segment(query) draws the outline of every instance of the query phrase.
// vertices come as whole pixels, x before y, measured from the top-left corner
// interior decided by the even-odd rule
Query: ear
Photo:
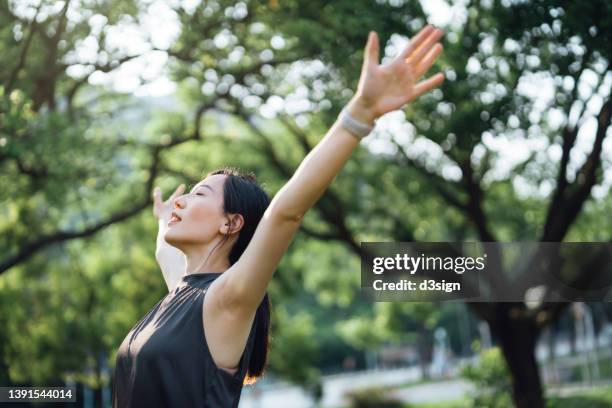
[[[230,235],[237,234],[241,230],[244,225],[244,217],[240,214],[232,214],[225,218],[225,221],[221,229],[221,233],[225,235]]]

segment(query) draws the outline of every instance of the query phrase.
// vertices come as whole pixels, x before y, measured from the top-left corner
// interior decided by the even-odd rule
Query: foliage
[[[402,402],[395,398],[389,395],[389,390],[384,388],[367,388],[363,389],[352,391],[345,395],[349,402],[349,408],[401,408],[404,406]]]
[[[561,397],[557,396],[551,396],[547,402],[547,408],[604,408],[612,405],[612,388],[608,387],[606,388],[600,388],[592,390],[578,392],[573,395]]]
[[[382,55],[389,55],[428,20],[421,1],[210,1],[177,3],[168,13],[178,19],[178,36],[160,52],[168,56],[167,71],[177,87],[176,95],[160,100],[119,93],[94,81],[142,57],[146,50],[132,54],[107,42],[111,32],[136,25],[151,3],[147,1],[45,2],[38,8],[31,2],[0,2],[0,51],[5,62],[0,68],[0,292],[0,352],[0,380],[45,383],[72,378],[95,387],[107,383],[114,353],[126,332],[166,291],[153,255],[156,224],[149,212],[151,186],[159,183],[166,192],[181,182],[195,183],[207,169],[232,164],[254,171],[273,196],[333,121],[354,90],[367,32],[374,29],[380,34]],[[339,367],[345,355],[388,342],[412,342],[428,336],[449,314],[434,304],[368,304],[358,296],[360,241],[564,240],[581,241],[609,240],[611,197],[602,178],[610,163],[589,153],[604,139],[594,131],[609,88],[610,4],[602,0],[569,4],[536,0],[524,2],[479,1],[456,5],[458,18],[449,22],[440,69],[446,70],[446,85],[405,109],[380,120],[377,135],[364,142],[305,220],[270,287],[274,313],[270,372],[302,384],[316,381],[322,361]],[[528,90],[548,84],[552,97],[542,102]],[[499,305],[469,305],[482,317]],[[85,43],[93,52],[86,58],[76,50]],[[579,131],[586,144],[574,145]],[[559,316],[534,310],[532,316]],[[161,48],[152,41],[142,48]],[[506,310],[495,310],[494,316],[503,316]]]
[[[511,382],[511,378],[506,364],[499,348],[495,347],[480,352],[478,356],[475,364],[466,365],[461,372],[462,377],[472,382],[475,388],[474,394],[470,403],[472,407],[511,408],[513,407],[511,395],[512,391]]]
[[[273,316],[275,328],[272,339],[271,346],[274,352],[270,357],[270,365],[274,367],[274,371],[281,374],[290,381],[303,385],[314,382],[318,376],[318,372],[310,362],[315,359],[317,351],[317,344],[315,338],[315,325],[312,317],[306,312],[300,312],[290,315],[284,306],[278,306]]]

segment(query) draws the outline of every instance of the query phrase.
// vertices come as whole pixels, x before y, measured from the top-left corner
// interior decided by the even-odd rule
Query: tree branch
[[[42,0],[36,9],[35,15],[28,25],[29,31],[26,39],[21,51],[17,64],[11,73],[5,85],[5,94],[9,94],[13,87],[15,81],[19,72],[23,67],[25,63],[28,51],[32,41],[34,33],[36,30],[35,28],[37,23],[36,20],[39,14],[39,12],[43,4]]]
[[[456,186],[459,184],[451,180],[448,180],[437,174],[426,169],[426,167],[413,158],[409,157],[404,148],[392,137],[392,141],[396,146],[401,157],[395,161],[397,165],[404,166],[408,165],[416,170],[425,177],[425,178],[434,182],[434,186],[438,192],[448,203],[462,211],[467,212],[468,208],[458,197],[447,188],[445,186],[449,184]]]
[[[145,195],[136,204],[125,210],[120,211],[102,221],[78,231],[57,231],[53,233],[40,236],[28,244],[21,246],[18,252],[0,262],[0,274],[4,273],[10,268],[26,260],[40,250],[50,245],[73,239],[86,237],[94,234],[106,227],[115,223],[125,220],[138,213],[152,202],[150,194],[154,180],[156,177],[160,151],[156,149],[153,152],[149,175],[145,188]]]
[[[479,181],[475,180],[472,166],[469,157],[460,165],[463,175],[463,182],[469,197],[467,205],[468,213],[469,217],[475,225],[480,237],[481,241],[486,242],[495,242],[496,239],[488,228],[488,223],[487,218],[482,206],[482,202],[484,198],[484,194],[480,185]]]
[[[570,118],[571,108],[578,100],[578,87],[580,79],[586,67],[586,63],[590,58],[592,51],[588,49],[583,60],[580,69],[574,78],[574,86],[571,94],[571,98],[565,113],[567,120],[566,124],[563,130],[562,155],[557,176],[556,187],[548,207],[544,230],[545,231],[549,230],[556,219],[558,211],[562,204],[568,186],[567,173],[567,167],[569,163],[570,155],[571,151],[574,146],[579,128],[580,120],[587,104],[583,102],[583,107],[574,124],[570,123]]]
[[[588,198],[591,192],[592,188],[597,182],[597,172],[600,167],[602,147],[611,120],[612,100],[610,95],[607,100],[603,105],[598,115],[598,125],[592,151],[583,165],[577,172],[576,179],[568,188],[561,201],[556,204],[560,207],[556,210],[554,218],[547,222],[541,240],[545,242],[561,242],[567,231],[578,215],[584,203]]]
[[[339,237],[336,233],[332,232],[324,232],[316,231],[302,223],[300,226],[300,230],[310,237],[326,241],[331,240],[337,240],[340,238]]]
[[[53,233],[40,236],[25,245],[21,246],[16,254],[9,256],[0,262],[0,275],[12,267],[26,260],[37,252],[53,244],[84,237],[90,236],[108,226],[125,220],[137,214],[151,203],[151,199],[150,192],[152,191],[154,182],[159,170],[161,151],[191,140],[197,140],[201,139],[200,130],[200,124],[203,114],[210,105],[202,104],[197,111],[194,120],[196,126],[192,135],[182,138],[175,138],[166,144],[149,144],[147,146],[151,152],[151,164],[149,170],[149,176],[145,184],[145,195],[138,203],[126,210],[120,211],[110,216],[106,219],[79,231],[57,231]]]

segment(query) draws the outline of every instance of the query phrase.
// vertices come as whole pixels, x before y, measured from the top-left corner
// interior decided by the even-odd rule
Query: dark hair
[[[210,172],[206,176],[221,174],[227,176],[223,190],[223,209],[225,213],[241,214],[244,219],[244,223],[239,233],[238,238],[229,253],[229,261],[232,266],[240,257],[249,243],[262,217],[270,202],[270,198],[258,183],[253,172],[243,173],[238,169],[233,167],[225,167]],[[255,322],[254,344],[244,383],[251,384],[263,375],[266,367],[269,344],[270,316],[270,302],[267,291],[256,311]]]

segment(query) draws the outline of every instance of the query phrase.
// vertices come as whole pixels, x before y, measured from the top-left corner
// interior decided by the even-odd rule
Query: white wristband
[[[345,107],[342,111],[339,118],[340,120],[340,124],[359,140],[370,134],[374,127],[363,123],[354,118],[350,115]]]

